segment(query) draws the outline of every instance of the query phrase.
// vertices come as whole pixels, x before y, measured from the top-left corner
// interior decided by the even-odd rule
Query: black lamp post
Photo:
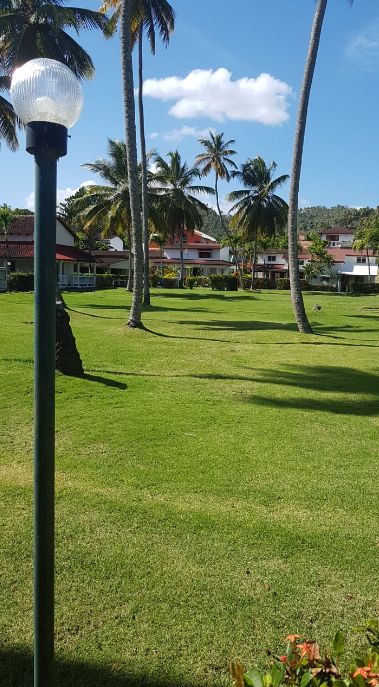
[[[76,76],[64,65],[54,60],[36,59],[28,62],[14,72],[11,88],[11,94],[15,111],[26,126],[26,149],[35,159],[34,280],[34,353],[35,361],[34,384],[34,687],[53,687],[54,644],[54,498],[55,406],[56,246],[56,214],[57,160],[67,154],[67,128],[73,125],[79,118],[83,102],[82,88]]]

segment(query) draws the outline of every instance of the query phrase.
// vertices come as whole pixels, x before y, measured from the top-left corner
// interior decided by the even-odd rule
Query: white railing
[[[60,288],[64,288],[68,286],[69,284],[69,279],[68,275],[58,275],[57,280],[58,285]]]
[[[96,282],[96,276],[94,275],[73,275],[72,279],[72,283],[73,287],[80,288],[95,288]]]
[[[6,268],[0,268],[0,291],[6,291],[7,289],[7,277]]]

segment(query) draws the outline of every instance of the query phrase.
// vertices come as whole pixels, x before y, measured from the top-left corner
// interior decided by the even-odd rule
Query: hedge
[[[12,272],[8,277],[7,283],[9,291],[21,291],[25,292],[34,290],[34,274],[32,273]]]

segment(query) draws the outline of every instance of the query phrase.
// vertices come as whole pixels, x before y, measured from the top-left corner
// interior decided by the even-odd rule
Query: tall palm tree
[[[136,34],[138,33],[139,67],[138,76],[139,82],[138,95],[139,117],[140,138],[142,169],[142,224],[144,255],[144,304],[150,305],[149,272],[149,239],[148,216],[148,177],[144,119],[143,90],[143,35],[145,30],[150,44],[151,53],[155,55],[156,39],[157,30],[165,46],[169,43],[170,33],[174,30],[175,22],[175,12],[167,0],[135,0],[140,9],[139,14],[136,13],[134,29]]]
[[[215,194],[214,189],[205,186],[192,183],[201,177],[198,167],[190,167],[182,161],[179,152],[168,152],[168,162],[158,155],[155,158],[156,171],[152,176],[153,191],[161,198],[160,208],[167,228],[173,240],[178,240],[180,247],[180,270],[179,289],[184,287],[184,270],[183,237],[186,229],[191,231],[202,226],[203,221],[199,210],[207,211],[207,207],[197,196],[201,194]]]
[[[257,247],[259,235],[275,236],[279,228],[283,227],[287,220],[288,204],[274,192],[288,180],[288,174],[273,178],[277,165],[274,161],[268,164],[260,157],[248,159],[242,166],[240,170],[232,172],[232,177],[239,180],[243,184],[244,189],[231,192],[226,198],[234,204],[230,211],[235,214],[242,230],[246,232],[247,238],[254,241],[254,250],[252,272],[252,288],[254,282]]]
[[[132,11],[133,0],[121,0],[120,15],[120,29],[122,76],[124,101],[124,112],[127,164],[129,187],[130,208],[132,231],[132,247],[134,262],[134,278],[132,302],[127,326],[133,328],[142,326],[141,316],[143,288],[143,248],[141,210],[138,174],[137,147],[136,132],[132,46]]]
[[[157,31],[165,46],[169,43],[170,37],[175,25],[175,13],[168,0],[130,0],[131,6],[131,38],[133,48],[138,42],[138,97],[140,141],[142,168],[142,183],[141,206],[144,265],[144,290],[143,301],[145,305],[150,305],[149,271],[149,250],[148,203],[148,172],[145,135],[143,95],[143,36],[146,31],[152,54],[155,55],[156,45],[156,35]],[[115,12],[112,18],[113,25],[115,26],[120,16],[121,0],[104,0],[101,11],[106,11],[115,7]]]
[[[19,125],[17,117],[11,103],[0,94],[0,143],[2,139],[11,150],[14,151],[18,149],[18,142],[16,130]],[[0,75],[0,93],[9,90],[10,82],[10,78],[4,75]]]
[[[226,233],[227,229],[225,225],[219,203],[218,183],[219,179],[229,181],[230,179],[230,170],[237,170],[237,164],[230,158],[237,153],[231,147],[236,141],[232,139],[224,142],[224,133],[218,134],[209,129],[209,137],[198,139],[206,152],[199,154],[196,158],[196,163],[201,169],[203,176],[207,176],[213,171],[215,174],[215,194],[217,207],[223,231]]]
[[[297,117],[293,154],[289,200],[288,229],[289,268],[291,291],[291,297],[294,313],[299,331],[303,333],[313,333],[307,317],[301,289],[297,244],[298,240],[297,229],[297,217],[299,188],[304,141],[310,95],[323,23],[328,0],[318,0],[314,16],[304,74]]]
[[[82,8],[64,6],[65,0],[0,0],[0,20],[1,54],[2,68],[8,75],[17,67],[32,59],[39,57],[46,57],[57,60],[65,64],[75,73],[78,78],[89,78],[93,76],[94,67],[91,57],[71,36],[65,29],[74,30],[77,34],[83,29],[99,29],[108,36],[108,18],[100,12]]]

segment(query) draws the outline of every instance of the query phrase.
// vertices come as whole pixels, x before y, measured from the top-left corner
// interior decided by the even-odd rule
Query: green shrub
[[[251,274],[244,274],[242,277],[242,284],[244,289],[250,289],[251,287]]]
[[[192,289],[196,286],[198,286],[198,278],[195,276],[189,276],[185,278],[185,283],[188,288]]]
[[[308,284],[308,288],[307,289],[308,291],[317,292],[331,292],[336,291],[336,286],[331,284],[327,284],[311,285]]]
[[[226,274],[228,275],[224,275],[224,281],[226,288],[227,291],[238,291],[238,287],[239,279],[237,275],[235,274]]]
[[[111,273],[107,273],[103,274],[97,274],[96,277],[96,288],[99,289],[103,289],[113,287],[113,283],[115,278],[114,275],[110,274]]]
[[[290,289],[290,280],[287,278],[279,278],[276,283],[276,288],[279,290],[286,290]]]
[[[210,277],[201,275],[197,277],[197,286],[202,287],[209,287],[210,285]]]
[[[219,290],[224,291],[226,286],[225,279],[225,275],[219,274],[213,274],[215,275],[210,275],[210,282],[212,290]]]
[[[286,648],[282,655],[269,654],[272,658],[266,670],[261,670],[257,668],[245,672],[239,663],[232,665],[232,675],[236,687],[279,687],[287,685],[295,687],[377,687],[379,683],[379,624],[377,620],[368,620],[363,627],[355,629],[365,633],[368,644],[366,651],[357,657],[349,669],[341,669],[340,658],[345,652],[346,641],[341,631],[336,632],[331,649],[322,656],[317,641],[303,639],[296,634],[286,636]]]
[[[379,284],[363,283],[353,283],[351,286],[351,290],[353,293],[364,294],[364,295],[377,294],[379,293]]]
[[[155,287],[157,287],[159,283],[160,279],[157,273],[151,273],[150,276],[150,286]]]
[[[32,273],[13,272],[8,275],[8,289],[11,291],[21,291],[25,292],[34,290],[34,274]]]
[[[177,284],[177,279],[176,275],[174,276],[169,276],[165,275],[161,280],[161,283],[164,288],[175,288]]]
[[[267,278],[255,278],[254,281],[254,289],[270,289],[275,288],[275,284],[274,284]]]

